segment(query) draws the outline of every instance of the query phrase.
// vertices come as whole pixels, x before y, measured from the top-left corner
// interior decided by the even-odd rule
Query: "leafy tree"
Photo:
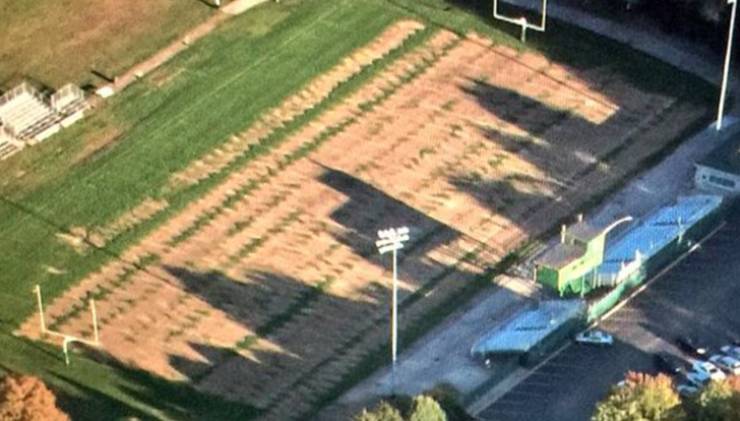
[[[368,411],[365,409],[355,417],[355,421],[403,421],[403,418],[398,410],[383,400],[373,411]]]
[[[408,418],[408,421],[447,421],[447,417],[446,414],[438,402],[431,397],[424,395],[419,395],[413,399],[411,412]]]
[[[735,417],[734,420],[740,420],[740,376],[732,376],[726,381],[733,392],[730,398],[730,408],[731,414]]]
[[[687,402],[687,411],[690,415],[692,420],[701,421],[735,421],[740,420],[740,377],[735,376],[723,381],[713,381],[702,390],[699,395]]]
[[[448,421],[468,421],[473,419],[460,404],[460,393],[452,385],[445,383],[441,383],[424,393],[425,395],[430,397],[438,403],[445,413]]]
[[[35,377],[26,375],[7,375],[0,382],[0,420],[9,421],[68,421],[69,417],[56,407],[56,398],[41,380]]]
[[[653,421],[676,421],[685,419],[685,413],[680,405],[681,401],[673,386],[671,379],[664,375],[660,374],[654,377],[641,373],[629,372],[623,385],[614,387],[608,396],[601,402],[597,404],[596,410],[592,418],[593,421],[632,421],[636,420]]]

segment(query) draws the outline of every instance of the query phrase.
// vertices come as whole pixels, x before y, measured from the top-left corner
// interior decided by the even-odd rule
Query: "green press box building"
[[[715,227],[722,215],[722,196],[697,194],[678,198],[676,202],[651,213],[606,244],[606,235],[616,226],[633,219],[625,217],[602,229],[591,226],[580,218],[577,223],[569,228],[563,227],[560,242],[535,259],[535,277],[538,282],[558,292],[561,297],[577,295],[584,296],[592,291],[596,294],[589,299],[588,320],[597,318],[618,302],[625,293],[651,276],[688,249]]]
[[[608,227],[600,229],[589,224],[579,215],[577,223],[570,227],[563,226],[561,232],[561,242],[549,249],[535,261],[537,281],[557,291],[562,296],[576,294],[582,294],[588,291],[591,280],[594,276],[596,269],[604,262],[606,235],[615,227],[621,223],[631,221],[633,218],[624,218],[617,221]]]

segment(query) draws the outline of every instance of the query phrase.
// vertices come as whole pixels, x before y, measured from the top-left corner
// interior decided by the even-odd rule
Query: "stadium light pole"
[[[721,130],[727,86],[729,69],[729,65],[731,60],[731,53],[733,38],[737,5],[737,0],[728,0],[728,4],[732,5],[730,23],[724,65],[722,81],[716,126],[717,131]]]
[[[395,377],[397,353],[397,329],[398,325],[397,320],[397,251],[403,247],[403,242],[409,241],[409,228],[403,227],[386,229],[378,231],[378,241],[376,241],[376,245],[381,255],[386,253],[392,250],[393,262],[392,299],[391,320],[391,355],[392,359],[391,382],[391,395],[395,395]]]

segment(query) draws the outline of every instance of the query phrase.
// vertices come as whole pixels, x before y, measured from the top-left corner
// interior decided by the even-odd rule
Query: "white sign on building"
[[[740,193],[740,135],[725,142],[714,150],[705,158],[695,164],[696,169],[695,178],[695,185],[704,190],[732,195]]]

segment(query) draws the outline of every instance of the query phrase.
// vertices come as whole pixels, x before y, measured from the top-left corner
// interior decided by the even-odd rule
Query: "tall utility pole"
[[[720,96],[716,126],[717,131],[721,130],[727,86],[730,61],[731,61],[731,52],[734,34],[734,29],[736,14],[737,0],[728,0],[728,4],[732,5],[729,31],[726,52],[724,65],[722,82]]]
[[[398,228],[391,228],[378,231],[378,241],[376,241],[376,246],[382,255],[392,250],[393,262],[392,299],[391,320],[391,355],[392,359],[391,384],[391,395],[395,395],[395,377],[397,353],[397,329],[398,325],[397,320],[397,251],[403,247],[403,242],[410,240],[408,227],[400,227]]]

